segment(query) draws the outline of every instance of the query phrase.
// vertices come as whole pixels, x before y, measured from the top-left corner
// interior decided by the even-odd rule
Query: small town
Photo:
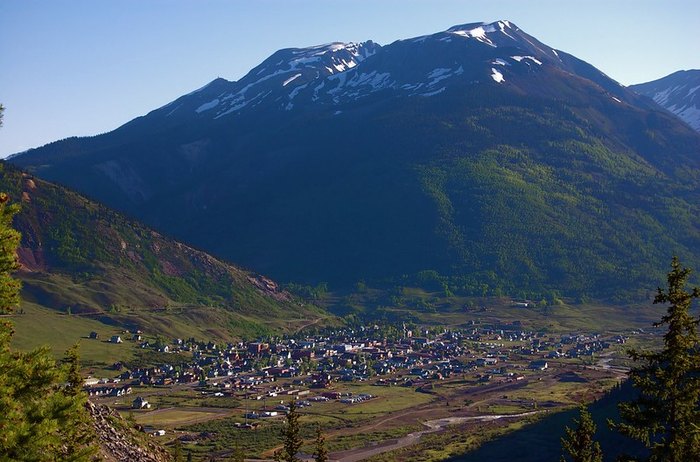
[[[129,340],[140,342],[140,348],[150,348],[163,353],[190,353],[192,358],[187,362],[182,355],[172,364],[122,371],[123,365],[116,362],[114,369],[121,372],[113,379],[88,378],[85,383],[91,396],[120,396],[134,385],[165,386],[179,384],[211,385],[222,389],[225,395],[232,395],[242,390],[249,392],[249,399],[262,399],[261,391],[272,397],[283,392],[275,387],[268,391],[264,385],[282,378],[296,378],[295,384],[308,389],[326,389],[336,382],[366,381],[374,377],[379,385],[418,386],[426,381],[443,379],[453,374],[482,371],[481,381],[522,379],[521,370],[545,370],[552,359],[590,358],[607,350],[614,344],[624,344],[627,338],[623,335],[576,334],[553,337],[540,333],[509,329],[475,328],[468,331],[443,331],[435,333],[425,330],[417,334],[405,329],[401,338],[392,341],[380,335],[386,330],[375,325],[352,329],[342,329],[314,336],[281,339],[277,342],[254,342],[219,345],[213,342],[198,342],[194,340],[173,339],[171,343],[142,341],[145,335],[139,331],[111,337],[109,342],[122,343],[128,334]],[[283,391],[285,395],[304,396],[304,392],[298,389]],[[114,386],[121,383],[129,385]]]
[[[129,369],[123,362],[112,365],[114,375],[109,378],[88,377],[84,384],[93,401],[106,403],[141,423],[141,431],[167,442],[179,438],[184,442],[197,441],[198,435],[189,430],[188,425],[223,418],[233,419],[237,429],[258,429],[270,422],[281,421],[293,400],[302,414],[321,405],[323,414],[344,414],[347,406],[391,400],[385,390],[400,388],[403,392],[439,398],[431,404],[421,400],[389,409],[381,415],[402,415],[416,404],[444,407],[455,415],[475,413],[481,415],[506,410],[510,413],[545,412],[567,406],[569,401],[550,399],[539,402],[527,395],[509,398],[504,392],[535,387],[545,389],[563,383],[572,385],[570,394],[599,396],[624,377],[627,369],[614,363],[629,337],[640,333],[574,333],[559,335],[523,330],[518,322],[488,326],[473,321],[465,329],[370,324],[246,342],[220,344],[210,341],[153,338],[141,331],[127,331],[104,340],[111,343],[132,342],[139,348],[173,360],[156,365]],[[183,409],[195,409],[194,403],[208,398],[206,406],[196,405],[196,417],[168,424],[168,415]],[[459,392],[443,393],[440,388],[450,389],[450,383],[461,383]],[[184,400],[170,401],[169,395],[190,396]],[[95,332],[89,338],[99,340]]]

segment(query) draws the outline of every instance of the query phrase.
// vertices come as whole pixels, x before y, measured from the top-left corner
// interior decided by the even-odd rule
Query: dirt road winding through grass
[[[378,454],[391,451],[416,444],[423,435],[439,431],[447,426],[469,422],[482,422],[512,418],[519,418],[533,415],[542,411],[532,411],[524,413],[508,415],[491,415],[460,417],[451,417],[428,421],[422,424],[429,428],[420,431],[411,433],[401,438],[390,440],[363,448],[358,448],[340,452],[330,454],[331,461],[340,462],[355,462],[363,460]]]

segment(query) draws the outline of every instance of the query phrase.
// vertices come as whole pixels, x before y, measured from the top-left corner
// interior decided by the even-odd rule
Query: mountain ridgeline
[[[631,89],[640,94],[650,98],[688,124],[695,130],[700,132],[700,92],[700,70],[687,70],[685,71],[678,71],[670,75],[654,81],[630,86]]]
[[[15,156],[10,161],[35,174],[69,186],[132,215],[178,239],[281,280],[315,284],[324,280],[337,289],[361,282],[386,285],[419,284],[468,293],[622,298],[644,295],[662,276],[658,270],[675,253],[691,266],[700,266],[700,136],[647,98],[633,93],[584,61],[543,44],[508,21],[452,27],[446,31],[380,46],[372,42],[280,50],[236,82],[219,79],[105,135],[59,141]]]

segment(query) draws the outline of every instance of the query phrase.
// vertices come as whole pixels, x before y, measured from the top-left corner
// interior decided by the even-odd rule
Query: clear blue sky
[[[456,24],[507,19],[546,44],[582,58],[625,85],[657,79],[679,69],[700,69],[700,3],[696,0],[378,0],[111,0],[0,0],[0,101],[6,108],[3,127],[0,131],[0,157],[70,136],[92,135],[109,131],[211,81],[218,76],[234,81],[279,48],[307,46],[335,41],[357,41],[372,40],[384,45],[399,39],[437,32]]]

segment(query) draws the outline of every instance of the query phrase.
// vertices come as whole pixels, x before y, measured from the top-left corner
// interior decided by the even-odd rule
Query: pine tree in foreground
[[[12,313],[14,309],[19,303],[19,297],[20,285],[19,281],[12,277],[12,273],[19,267],[16,254],[16,250],[19,244],[21,236],[19,232],[12,228],[12,221],[15,214],[19,211],[19,207],[14,204],[10,204],[10,197],[5,193],[0,193],[0,314],[7,314]],[[8,328],[4,331],[11,335],[11,328]],[[0,163],[0,175],[2,175],[2,166]],[[0,123],[2,114],[0,111]]]
[[[4,320],[0,322],[0,460],[11,461],[53,462],[58,460],[78,462],[91,460],[96,450],[92,442],[94,434],[86,406],[86,396],[82,389],[82,378],[79,374],[77,350],[73,349],[68,352],[67,367],[59,365],[46,347],[27,352],[14,351],[10,345],[14,330],[11,323]],[[19,208],[9,204],[9,197],[4,193],[0,193],[0,313],[11,313],[19,301],[19,283],[10,275],[18,266],[16,252],[20,239],[19,233],[12,228],[12,218]],[[0,126],[2,123],[2,108],[0,104]]]
[[[237,440],[234,444],[232,451],[228,459],[229,462],[244,462],[245,458],[243,450]]]
[[[596,430],[596,426],[592,419],[591,414],[583,404],[579,409],[579,419],[573,419],[576,425],[575,429],[565,427],[566,437],[561,438],[562,449],[565,454],[561,456],[561,462],[602,462],[602,451],[598,442],[594,440]]]
[[[96,440],[96,434],[92,419],[86,410],[87,396],[83,389],[84,380],[80,371],[79,346],[76,342],[66,353],[63,370],[67,384],[62,390],[65,399],[64,424],[61,433],[64,442],[62,452],[68,456],[68,460],[80,460],[87,459],[97,451],[93,444]]]
[[[316,429],[316,436],[314,448],[314,462],[329,462],[329,455],[327,450],[325,446],[325,439],[322,433],[321,427],[319,423]]]
[[[700,341],[697,330],[698,320],[693,318],[690,312],[693,299],[700,298],[700,289],[694,288],[689,292],[685,288],[691,270],[682,267],[677,257],[674,257],[667,278],[668,287],[665,291],[659,288],[653,303],[669,303],[667,313],[655,326],[669,326],[664,338],[664,346],[660,351],[636,350],[629,351],[630,357],[639,364],[631,369],[629,376],[639,395],[635,400],[619,404],[619,409],[622,422],[610,424],[623,434],[642,442],[651,450],[650,460],[674,462],[700,461]]]
[[[296,411],[296,403],[291,401],[289,410],[286,417],[286,423],[281,432],[281,435],[283,439],[283,448],[275,453],[274,459],[279,462],[302,462],[296,455],[299,451],[303,443],[299,434],[300,430],[299,423],[299,415]]]

